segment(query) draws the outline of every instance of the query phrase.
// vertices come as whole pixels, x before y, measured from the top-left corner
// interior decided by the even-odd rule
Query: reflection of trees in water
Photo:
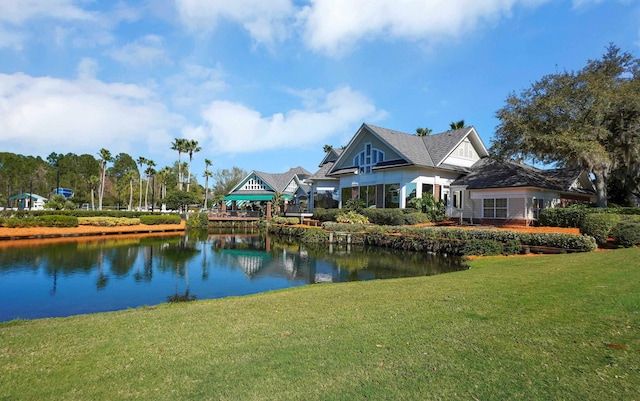
[[[184,235],[178,242],[165,244],[161,249],[160,262],[159,267],[164,271],[173,271],[175,274],[175,293],[167,298],[170,302],[176,302],[176,300],[191,300],[196,299],[196,295],[189,295],[189,269],[188,262],[195,257],[201,252],[197,247],[196,239],[190,239],[188,235]],[[178,290],[180,277],[185,277],[185,293],[180,295]]]

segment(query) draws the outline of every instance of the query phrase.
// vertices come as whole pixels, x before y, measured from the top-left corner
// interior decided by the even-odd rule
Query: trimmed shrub
[[[50,227],[78,227],[78,218],[74,216],[54,215],[48,215],[46,216],[41,216],[37,218],[41,226]]]
[[[295,225],[300,223],[300,219],[295,217],[288,217],[276,216],[271,219],[270,222],[272,224]]]
[[[592,236],[596,241],[598,245],[602,245],[606,244],[607,240],[611,235],[613,228],[619,223],[621,218],[620,215],[603,213],[599,213],[595,214],[589,214],[585,217],[582,225],[580,228],[581,234]]]
[[[207,229],[209,222],[207,213],[201,212],[203,213],[193,213],[189,214],[186,223],[186,229]]]
[[[410,225],[414,225],[423,223],[427,223],[431,221],[429,216],[426,214],[418,212],[413,212],[415,213],[405,214],[404,217],[404,224]]]
[[[146,215],[140,216],[140,223],[148,225],[169,224],[180,224],[182,220],[180,216],[173,214],[167,215]]]
[[[540,211],[540,214],[537,223],[540,226],[551,227],[555,227],[578,228],[582,226],[585,216],[591,211],[586,207],[580,207],[556,208],[546,208]]]
[[[312,218],[321,222],[336,221],[337,215],[344,213],[344,210],[340,209],[331,209],[315,208],[313,214]]]
[[[305,229],[302,235],[302,241],[306,243],[322,243],[327,242],[329,237],[328,233],[325,230],[318,228]]]
[[[357,224],[369,224],[368,218],[354,211],[349,211],[349,212],[341,214],[337,216],[336,221],[340,223]]]
[[[634,221],[625,221],[618,223],[612,231],[612,235],[615,239],[615,244],[625,247],[632,247],[640,244],[640,221]]]
[[[104,227],[123,226],[127,226],[136,225],[140,224],[140,218],[125,218],[103,217],[78,217],[78,225],[102,226]]]
[[[360,211],[360,215],[361,214],[367,218],[370,223],[380,225],[403,225],[405,222],[405,218],[404,214],[401,209],[384,209],[368,208]]]
[[[509,240],[503,244],[503,248],[502,253],[504,255],[514,255],[522,253],[522,246],[519,240],[511,239]]]
[[[502,243],[491,240],[476,239],[472,239],[464,243],[462,247],[462,255],[472,255],[487,256],[498,255],[503,252],[503,247]]]

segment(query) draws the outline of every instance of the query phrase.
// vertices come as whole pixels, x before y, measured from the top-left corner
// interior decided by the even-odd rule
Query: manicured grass
[[[421,278],[318,285],[246,297],[167,305],[111,313],[0,324],[0,400],[111,399],[186,400],[433,400],[640,400],[640,248],[591,253],[519,258],[487,258],[473,261],[468,271]]]

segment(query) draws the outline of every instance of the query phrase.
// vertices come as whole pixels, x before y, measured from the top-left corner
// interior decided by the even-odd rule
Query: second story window
[[[376,165],[376,164],[385,160],[385,155],[383,151],[374,147],[373,147],[371,143],[364,144],[363,150],[354,156],[353,161],[354,166],[358,167],[359,174],[370,174],[372,171],[372,167]]]

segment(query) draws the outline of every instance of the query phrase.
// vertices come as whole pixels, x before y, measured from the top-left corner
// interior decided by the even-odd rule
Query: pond
[[[203,232],[184,235],[146,235],[105,237],[98,239],[15,241],[0,243],[0,321],[54,317],[118,310],[162,303],[238,296],[318,283],[354,281],[430,275],[467,269],[460,259],[422,253],[350,246],[308,246],[293,240],[256,232],[214,233]]]

